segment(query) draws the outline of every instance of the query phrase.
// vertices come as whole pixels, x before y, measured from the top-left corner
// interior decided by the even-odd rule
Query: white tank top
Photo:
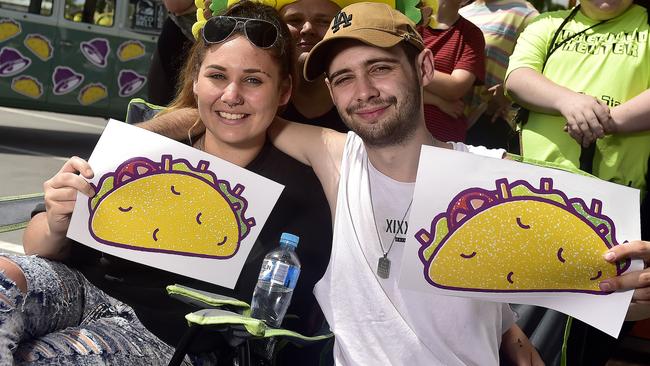
[[[393,261],[390,278],[381,280],[375,273],[379,250],[376,228],[368,188],[368,160],[362,140],[356,134],[349,132],[341,165],[332,250],[328,269],[313,291],[335,336],[334,358],[337,365],[499,365],[498,351],[502,334],[514,323],[514,316],[508,305],[447,296],[419,293],[397,289],[398,263],[404,244],[392,248],[389,257]],[[500,156],[503,150],[471,149],[483,155]],[[469,151],[465,144],[454,144],[454,150]],[[406,187],[405,194],[412,194],[412,188]]]

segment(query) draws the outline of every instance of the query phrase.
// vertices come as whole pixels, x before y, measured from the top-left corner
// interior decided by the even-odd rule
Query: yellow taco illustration
[[[108,173],[101,178],[95,190],[98,194],[89,201],[90,216],[89,221],[90,234],[97,240],[105,244],[137,250],[162,252],[183,255],[224,259],[232,257],[238,251],[241,240],[247,236],[255,222],[254,218],[244,218],[248,203],[241,195],[244,189],[241,184],[231,188],[228,182],[217,178],[208,168],[209,162],[200,161],[195,168],[185,159],[172,160],[171,155],[162,155],[160,163],[141,157],[130,159],[119,166],[114,173]]]
[[[21,33],[21,25],[13,20],[8,18],[0,19],[0,42],[5,41]]]
[[[39,34],[30,34],[25,37],[24,41],[24,45],[40,59],[43,61],[49,60],[53,55],[53,48],[50,41],[46,37]]]
[[[603,294],[597,285],[601,280],[622,274],[629,266],[630,261],[614,264],[607,263],[603,258],[603,253],[616,244],[614,223],[602,213],[602,203],[594,198],[589,208],[580,198],[568,199],[564,193],[552,188],[552,178],[541,178],[540,189],[535,189],[527,181],[516,181],[510,184],[505,178],[496,181],[497,189],[493,191],[477,188],[470,188],[458,194],[452,201],[447,210],[433,218],[430,230],[421,229],[414,235],[421,245],[419,255],[424,267],[425,278],[432,285],[446,289],[497,292],[529,292],[561,291]]]
[[[123,62],[132,60],[141,57],[145,55],[145,46],[142,42],[134,40],[130,40],[123,43],[118,47],[117,55],[119,60]]]
[[[36,78],[26,75],[23,75],[12,78],[11,89],[20,94],[27,96],[31,98],[38,99],[43,93],[43,85]]]
[[[99,83],[93,83],[85,86],[79,91],[78,100],[82,105],[89,105],[94,103],[107,97],[108,93],[107,88],[103,84]]]

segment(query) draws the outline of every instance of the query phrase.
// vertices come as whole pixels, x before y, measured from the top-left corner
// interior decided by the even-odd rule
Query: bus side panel
[[[41,109],[47,104],[52,88],[51,71],[51,61],[56,55],[57,34],[55,24],[47,25],[48,22],[52,23],[51,17],[28,14],[16,14],[12,12],[0,11],[0,97],[3,105],[22,108]]]

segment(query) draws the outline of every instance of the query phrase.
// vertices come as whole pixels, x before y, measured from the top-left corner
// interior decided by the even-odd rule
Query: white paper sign
[[[411,290],[503,302],[537,305],[557,310],[581,320],[615,337],[619,334],[633,291],[606,294],[597,287],[600,281],[629,271],[642,269],[643,263],[639,260],[610,265],[602,257],[609,247],[640,238],[639,190],[559,170],[432,147],[422,147],[407,240],[404,252],[399,287]]]
[[[184,144],[118,121],[110,120],[88,161],[96,175],[91,181],[97,193],[91,200],[79,192],[67,236],[72,239],[106,253],[151,266],[230,288],[234,287],[248,254],[282,191],[283,186],[240,167]]]

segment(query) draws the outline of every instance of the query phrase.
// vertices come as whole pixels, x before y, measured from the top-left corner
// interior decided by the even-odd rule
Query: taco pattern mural
[[[430,228],[422,228],[416,232],[415,237],[420,244],[419,256],[424,268],[424,277],[432,285],[440,288],[465,291],[500,292],[576,292],[602,294],[598,286],[600,280],[622,274],[631,265],[629,260],[614,264],[607,263],[602,256],[610,248],[618,244],[615,237],[615,228],[611,219],[602,213],[602,202],[593,198],[589,206],[580,198],[569,198],[561,191],[553,188],[552,178],[541,178],[539,190],[527,182],[520,180],[509,183],[506,178],[495,181],[496,189],[471,188],[461,192],[451,201],[446,212],[439,213],[432,221]]]
[[[108,65],[108,56],[110,52],[110,44],[108,40],[104,38],[95,38],[89,41],[80,43],[80,50],[87,60],[96,66],[104,68]]]
[[[84,106],[93,104],[107,97],[108,95],[108,90],[106,86],[101,83],[92,83],[85,86],[80,90],[77,98],[80,104]]]
[[[52,58],[53,54],[53,47],[51,41],[46,37],[40,34],[28,34],[25,38],[23,42],[26,48],[28,49],[42,61],[46,61]]]
[[[134,250],[160,252],[182,255],[222,259],[230,258],[236,254],[242,241],[255,224],[255,219],[244,217],[248,204],[243,196],[244,186],[237,184],[231,188],[230,183],[220,179],[208,169],[209,163],[201,160],[195,168],[185,159],[172,159],[172,155],[163,155],[159,163],[140,156],[122,163],[114,172],[105,174],[95,187],[96,195],[89,202],[90,217],[88,223],[91,235],[98,241],[105,244]]]
[[[26,57],[16,49],[11,47],[5,47],[0,50],[0,77],[7,77],[16,75],[27,69],[32,62],[30,58]]]
[[[56,95],[61,95],[66,94],[72,91],[76,88],[82,83],[85,78],[83,74],[75,72],[74,70],[68,67],[64,66],[56,66],[54,71],[52,75],[52,83],[53,87],[52,92]]]
[[[21,75],[15,77],[12,79],[11,88],[14,91],[18,93],[31,98],[36,99],[40,98],[43,94],[43,84],[37,79],[31,76],[27,75]]]
[[[142,42],[134,40],[124,41],[118,48],[117,55],[120,61],[124,62],[136,59],[143,57],[146,53],[146,47]]]
[[[0,42],[3,42],[12,38],[18,35],[22,32],[22,28],[20,23],[8,18],[2,18],[0,21]]]

